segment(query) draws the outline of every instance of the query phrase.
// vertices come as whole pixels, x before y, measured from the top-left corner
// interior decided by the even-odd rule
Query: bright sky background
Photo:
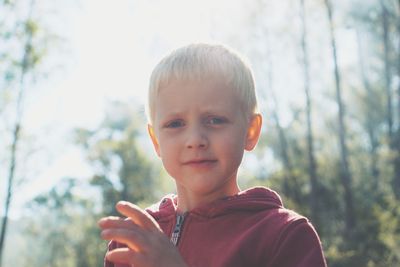
[[[174,48],[195,41],[220,41],[229,43],[230,35],[240,34],[241,18],[247,2],[238,0],[204,0],[200,1],[190,0],[80,0],[59,11],[61,18],[52,25],[65,40],[62,46],[68,48],[52,59],[62,66],[61,70],[55,70],[53,76],[39,81],[36,88],[27,95],[24,123],[26,132],[30,135],[37,136],[37,144],[42,150],[30,164],[33,170],[29,169],[29,178],[36,177],[32,181],[18,186],[14,197],[12,217],[18,216],[18,212],[26,200],[43,190],[48,188],[62,177],[73,177],[82,178],[89,177],[92,172],[86,165],[79,149],[72,145],[71,132],[76,127],[92,128],[97,126],[104,115],[105,105],[109,100],[120,100],[144,103],[148,80],[152,68],[165,53]],[[275,81],[279,97],[284,99],[289,95],[293,98],[299,98],[298,78],[289,79],[285,78]],[[269,17],[271,26],[288,20],[288,3],[275,2],[276,14]],[[287,66],[287,62],[281,66],[277,63],[274,68],[278,72],[285,73],[289,67],[299,67],[294,65]],[[3,182],[0,186],[0,197],[4,200],[5,185]],[[345,32],[346,38],[351,40],[352,35]],[[315,68],[327,67],[322,63]],[[345,57],[351,61],[355,58]],[[218,32],[218,28],[226,30]]]
[[[54,61],[61,60],[61,70],[56,70],[54,77],[39,81],[38,85],[26,95],[26,105],[24,117],[25,132],[31,135],[41,136],[43,140],[38,140],[39,146],[45,151],[35,155],[44,162],[34,162],[28,164],[34,171],[29,173],[29,179],[34,179],[18,186],[14,196],[11,216],[18,216],[19,208],[29,199],[58,181],[61,177],[89,177],[91,173],[78,148],[72,145],[71,132],[76,127],[92,128],[97,126],[104,115],[106,103],[111,100],[132,100],[138,103],[144,103],[148,80],[151,70],[161,56],[171,49],[189,42],[213,40],[209,35],[208,12],[226,5],[228,1],[220,1],[216,4],[211,4],[215,1],[185,1],[181,0],[165,1],[138,1],[120,0],[116,1],[100,0],[83,0],[75,3],[63,11],[58,11],[65,20],[55,27],[60,35],[66,39],[67,54],[60,55]],[[2,184],[0,196],[3,200],[4,184]],[[206,9],[207,5],[213,9]]]

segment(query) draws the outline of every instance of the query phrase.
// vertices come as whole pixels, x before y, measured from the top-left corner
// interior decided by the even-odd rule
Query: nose
[[[194,127],[188,131],[188,133],[186,143],[186,147],[190,149],[194,149],[199,148],[203,149],[208,147],[209,143],[209,142],[206,132],[199,128],[201,127]]]

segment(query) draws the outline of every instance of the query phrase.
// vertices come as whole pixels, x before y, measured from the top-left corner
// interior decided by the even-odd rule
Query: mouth
[[[217,160],[211,159],[201,159],[197,160],[191,160],[183,163],[183,165],[190,166],[208,166],[212,165],[217,162]]]

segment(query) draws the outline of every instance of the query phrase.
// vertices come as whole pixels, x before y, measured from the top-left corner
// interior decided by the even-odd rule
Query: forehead
[[[235,89],[223,78],[216,76],[206,76],[204,77],[194,78],[172,79],[167,83],[160,87],[157,93],[157,99],[161,100],[165,97],[184,95],[187,97],[194,96],[202,98],[203,97],[208,97],[210,100],[218,98],[218,96],[222,96],[233,98],[237,98],[237,94]]]
[[[156,97],[156,113],[161,112],[168,112],[170,113],[174,110],[195,108],[205,110],[220,110],[228,108],[233,108],[239,104],[239,99],[235,90],[222,79],[214,78],[208,78],[210,79],[199,80],[195,79],[173,80],[163,87],[160,87]]]

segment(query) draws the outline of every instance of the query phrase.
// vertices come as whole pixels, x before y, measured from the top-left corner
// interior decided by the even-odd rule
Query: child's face
[[[216,79],[210,79],[202,82],[186,81],[173,81],[166,87],[161,88],[155,103],[156,107],[153,126],[149,126],[149,131],[157,153],[161,157],[164,167],[172,177],[176,180],[177,186],[189,192],[199,195],[219,194],[223,195],[230,192],[231,188],[236,187],[237,170],[241,162],[245,148],[249,150],[253,149],[258,140],[261,124],[261,117],[257,114],[249,122],[247,115],[243,114],[240,101],[231,89]]]

